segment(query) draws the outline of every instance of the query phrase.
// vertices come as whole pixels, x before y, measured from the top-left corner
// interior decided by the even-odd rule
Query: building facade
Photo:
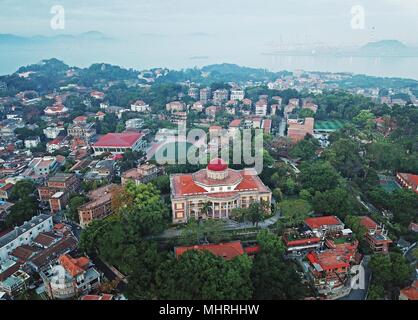
[[[89,202],[83,205],[78,209],[80,224],[83,228],[85,227],[95,220],[103,219],[113,213],[112,208],[112,197],[114,193],[118,186],[114,184],[111,184],[89,192],[88,197],[90,200]]]
[[[178,174],[170,176],[171,196],[173,219],[173,223],[187,223],[190,218],[199,219],[225,219],[230,217],[234,208],[248,208],[254,202],[259,202],[263,201],[269,205],[271,204],[271,192],[269,188],[265,186],[255,172],[250,170],[243,170],[239,171],[228,168],[228,166],[222,159],[213,159],[206,168],[193,174]]]
[[[10,253],[19,246],[26,245],[30,244],[39,234],[43,232],[47,232],[52,230],[53,226],[52,216],[43,214],[31,218],[33,219],[27,221],[20,226],[11,231],[0,238],[0,261],[7,259]]]
[[[104,153],[118,154],[122,154],[128,150],[133,151],[139,151],[144,150],[146,146],[146,142],[144,138],[144,134],[136,132],[127,132],[123,133],[110,133],[104,136],[97,141],[93,146],[93,148],[95,155],[100,155]]]

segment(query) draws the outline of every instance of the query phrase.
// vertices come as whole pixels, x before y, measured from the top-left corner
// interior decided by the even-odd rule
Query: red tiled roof
[[[364,217],[360,217],[360,223],[368,230],[374,229],[378,227],[378,224],[373,220],[369,217],[367,216],[362,216]]]
[[[33,241],[45,247],[49,247],[57,238],[56,236],[50,233],[40,233]]]
[[[406,288],[401,290],[401,295],[405,296],[408,300],[418,300],[418,280],[415,280],[411,287]]]
[[[236,257],[244,254],[244,250],[240,241],[235,241],[237,242],[233,242],[222,244],[214,244],[200,245],[184,247],[175,247],[175,254],[177,258],[186,252],[192,250],[204,250],[208,251],[217,256],[223,257],[226,260],[230,260]]]
[[[174,181],[176,194],[181,195],[189,194],[204,193],[206,192],[206,190],[199,186],[195,184],[193,180],[192,175],[179,175],[174,177]]]
[[[323,216],[325,217],[321,217],[307,218],[305,220],[305,224],[309,226],[312,229],[317,229],[323,226],[339,225],[343,223],[335,216]]]
[[[294,240],[290,241],[286,238],[285,239],[286,245],[289,247],[295,246],[306,245],[317,243],[318,243],[322,240],[320,238],[314,237],[315,238],[310,238]]]
[[[12,188],[14,185],[10,183],[6,184],[0,188],[1,190],[6,191]]]
[[[269,189],[265,186],[257,175],[245,174],[245,171],[237,171],[230,169],[227,177],[223,180],[214,180],[207,178],[207,171],[204,169],[194,174],[180,174],[172,176],[174,196],[181,196],[193,194],[206,194],[212,197],[222,197],[222,194],[228,194],[228,196],[239,191],[252,190],[257,190],[261,192],[269,192]],[[239,182],[239,183],[235,189],[229,192],[210,193],[195,183],[195,180],[205,185],[214,186],[221,184],[226,185],[232,185]]]
[[[398,174],[405,183],[415,191],[418,187],[418,175],[416,175],[408,173],[398,173]]]
[[[332,270],[344,267],[348,267],[349,266],[349,262],[344,259],[343,257],[339,256],[336,252],[332,251],[326,251],[320,253],[312,252],[307,255],[308,260],[313,264],[319,264],[323,270]]]
[[[131,132],[127,133],[111,133],[107,134],[99,139],[94,145],[94,147],[131,147],[140,139],[144,136],[143,133]]]
[[[62,255],[59,259],[59,263],[64,267],[66,271],[74,277],[84,272],[87,268],[90,262],[90,261],[87,257],[83,257],[75,259],[70,256],[66,254],[67,255]]]
[[[241,120],[240,119],[236,119],[232,121],[231,122],[229,126],[230,127],[239,127],[241,123]]]
[[[260,252],[261,248],[259,245],[255,245],[257,246],[253,246],[244,248],[245,253],[249,255],[252,255],[257,253]]]

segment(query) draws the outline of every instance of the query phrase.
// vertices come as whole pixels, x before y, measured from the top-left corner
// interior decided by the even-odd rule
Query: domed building
[[[249,170],[234,170],[229,168],[227,163],[221,159],[213,159],[206,168],[192,174],[175,174],[170,176],[171,197],[173,217],[173,223],[187,223],[190,218],[199,219],[228,219],[233,209],[238,208],[245,208],[249,207],[251,203],[263,201],[271,205],[271,191],[261,180],[253,169]]]

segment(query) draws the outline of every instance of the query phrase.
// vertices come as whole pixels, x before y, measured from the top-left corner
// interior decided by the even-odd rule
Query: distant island
[[[108,41],[115,40],[98,31],[89,31],[83,33],[74,35],[72,34],[61,34],[54,36],[38,36],[40,35],[26,37],[13,34],[0,34],[0,45],[16,46],[37,45],[42,45],[59,43],[66,42],[91,41]]]
[[[397,40],[380,40],[382,41],[370,42],[360,47],[346,48],[337,48],[339,47],[329,48],[315,47],[307,49],[297,50],[282,50],[269,53],[262,53],[263,55],[292,56],[326,56],[349,57],[418,57],[418,47],[410,47]]]

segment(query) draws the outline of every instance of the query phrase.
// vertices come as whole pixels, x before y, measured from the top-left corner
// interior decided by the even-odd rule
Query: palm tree
[[[208,216],[210,214],[208,213],[212,213],[212,204],[209,202],[205,202],[202,207],[201,211],[204,215]]]

